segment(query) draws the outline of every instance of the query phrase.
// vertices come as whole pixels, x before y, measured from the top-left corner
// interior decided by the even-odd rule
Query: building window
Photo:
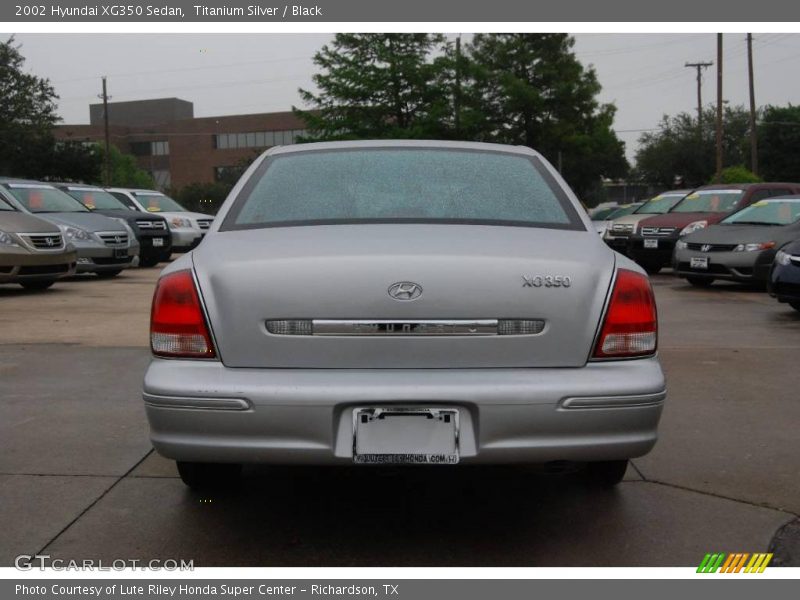
[[[152,155],[158,156],[169,155],[169,141],[156,141],[151,143],[152,145]]]
[[[280,145],[288,145],[297,143],[299,137],[308,135],[307,130],[281,130],[277,131],[269,131],[214,134],[214,148],[219,149],[258,148],[265,148]]]
[[[151,152],[150,142],[131,142],[130,147],[131,153],[136,156],[150,156]]]
[[[167,170],[154,170],[149,172],[154,180],[157,188],[162,191],[168,189],[171,184],[171,173]]]
[[[130,145],[131,153],[136,156],[158,156],[169,155],[169,141],[147,141],[145,142],[131,142]]]

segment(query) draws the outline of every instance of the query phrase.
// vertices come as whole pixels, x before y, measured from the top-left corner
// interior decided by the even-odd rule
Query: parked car
[[[107,191],[132,210],[143,212],[155,213],[165,218],[171,232],[173,252],[183,252],[191,250],[201,242],[213,221],[214,217],[210,215],[188,211],[176,201],[163,193],[152,190],[121,188],[107,188]]]
[[[607,213],[604,211],[599,214],[606,215],[601,219],[593,218],[592,222],[596,230],[599,235],[604,235],[607,229],[614,219],[633,213],[637,209],[642,206],[643,202],[636,202],[617,206],[615,209]]]
[[[169,233],[166,220],[160,216],[132,211],[111,194],[99,187],[81,184],[65,183],[58,183],[54,185],[77,200],[94,213],[124,219],[135,235],[140,245],[140,257],[139,264],[144,267],[152,267],[161,262],[169,260],[171,253],[171,237]]]
[[[779,302],[787,303],[796,310],[800,312],[800,239],[784,246],[777,251],[768,279],[768,290],[771,296],[775,297]]]
[[[50,287],[59,278],[75,273],[77,255],[74,247],[66,242],[60,229],[51,223],[25,213],[0,196],[0,283],[16,283],[27,289],[41,290]]]
[[[623,216],[613,218],[607,226],[603,239],[613,249],[626,255],[630,236],[637,231],[637,226],[639,222],[652,216],[666,213],[679,201],[692,190],[672,190],[660,194],[648,200],[631,213]]]
[[[77,253],[77,272],[95,273],[100,277],[114,277],[132,264],[138,250],[131,242],[132,233],[124,221],[92,213],[72,197],[49,184],[40,182],[9,179],[1,179],[0,184],[0,195],[20,209],[50,222],[59,227],[62,231],[66,241],[73,245]]]
[[[800,184],[792,183],[757,183],[753,184],[711,185],[698,188],[679,201],[669,212],[642,220],[639,224],[638,230],[630,236],[627,254],[650,273],[657,273],[665,266],[670,265],[676,242],[681,237],[720,221],[730,214],[755,202],[771,197],[782,196],[800,193]]]
[[[710,286],[717,278],[746,283],[766,285],[777,249],[800,237],[800,195],[759,201],[723,219],[720,223],[685,236],[677,242],[673,258],[673,269],[677,275],[685,278],[693,285],[701,287]]]
[[[629,459],[652,449],[665,395],[665,382],[656,353],[657,330],[655,300],[647,276],[635,263],[614,253],[600,240],[572,191],[543,157],[527,147],[475,143],[383,140],[379,141],[317,143],[272,148],[262,155],[226,201],[202,245],[163,270],[153,300],[151,327],[152,360],[144,378],[143,393],[153,444],[159,453],[177,461],[180,476],[192,488],[231,482],[245,462],[308,464],[589,462],[589,474],[606,486],[621,480]]]

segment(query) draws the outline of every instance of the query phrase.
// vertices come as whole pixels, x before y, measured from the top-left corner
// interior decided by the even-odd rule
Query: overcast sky
[[[17,34],[30,72],[51,79],[60,98],[58,111],[66,123],[88,123],[90,103],[97,101],[101,75],[107,75],[112,102],[162,97],[177,97],[194,102],[195,117],[289,110],[298,101],[297,87],[310,87],[314,66],[310,57],[332,36],[320,34],[153,34]],[[603,88],[601,100],[614,102],[618,108],[615,127],[632,157],[640,131],[655,128],[662,115],[696,110],[695,70],[684,67],[685,62],[716,61],[716,34],[577,34],[575,51],[582,62],[594,65]],[[800,35],[796,34],[755,34],[756,104],[800,104]],[[734,104],[747,104],[746,34],[725,34],[725,99]],[[716,72],[714,66],[705,72],[703,91],[704,104],[716,101]]]

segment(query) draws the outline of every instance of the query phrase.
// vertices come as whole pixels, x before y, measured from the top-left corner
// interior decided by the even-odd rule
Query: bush
[[[170,191],[171,196],[183,206],[189,210],[209,214],[216,214],[216,213],[232,188],[232,184],[220,182],[212,183],[196,183],[190,184],[179,189]]]
[[[710,181],[711,184],[727,184],[750,183],[758,183],[763,180],[742,165],[724,168],[718,177],[713,177]]]

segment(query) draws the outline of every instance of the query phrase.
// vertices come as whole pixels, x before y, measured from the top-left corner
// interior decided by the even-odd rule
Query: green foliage
[[[170,195],[188,210],[193,211],[210,214],[216,214],[232,187],[232,183],[220,182],[212,183],[198,183],[190,184],[179,189],[170,190]]]
[[[151,175],[146,171],[140,168],[134,156],[128,154],[124,154],[115,146],[111,145],[110,150],[110,177],[109,186],[138,188],[155,189],[155,183]],[[105,148],[101,145],[96,146],[101,165],[105,168]],[[102,180],[103,176],[99,178]]]
[[[800,106],[789,105],[785,107],[768,106],[764,108],[762,118],[758,128],[759,170],[765,179],[771,181],[800,181],[800,134]]]
[[[0,42],[0,174],[38,179],[47,176],[55,145],[52,129],[59,119],[56,113],[57,96],[49,81],[24,72],[23,68],[25,60],[19,51],[20,47],[11,36],[6,42]]]
[[[638,179],[659,185],[671,187],[681,179],[683,185],[690,187],[704,184],[712,178],[716,171],[716,140],[715,127],[716,111],[712,106],[703,111],[702,132],[698,126],[696,115],[684,112],[671,117],[665,115],[659,125],[658,131],[645,133],[639,139],[640,146],[636,154],[636,175]],[[749,129],[749,112],[743,106],[725,107],[723,114],[723,165],[745,164],[749,155],[748,133]]]
[[[757,183],[764,180],[742,165],[737,166],[729,167],[722,170],[719,177],[712,177],[709,183],[729,184],[744,183]]]
[[[431,136],[432,128],[436,129],[436,117],[450,100],[440,93],[436,69],[430,58],[430,52],[444,44],[444,37],[438,34],[359,34],[341,33],[336,35],[331,45],[325,45],[313,58],[320,71],[312,77],[320,92],[316,94],[306,90],[299,90],[303,101],[313,109],[306,111],[294,108],[295,112],[305,120],[315,139],[419,138]]]

